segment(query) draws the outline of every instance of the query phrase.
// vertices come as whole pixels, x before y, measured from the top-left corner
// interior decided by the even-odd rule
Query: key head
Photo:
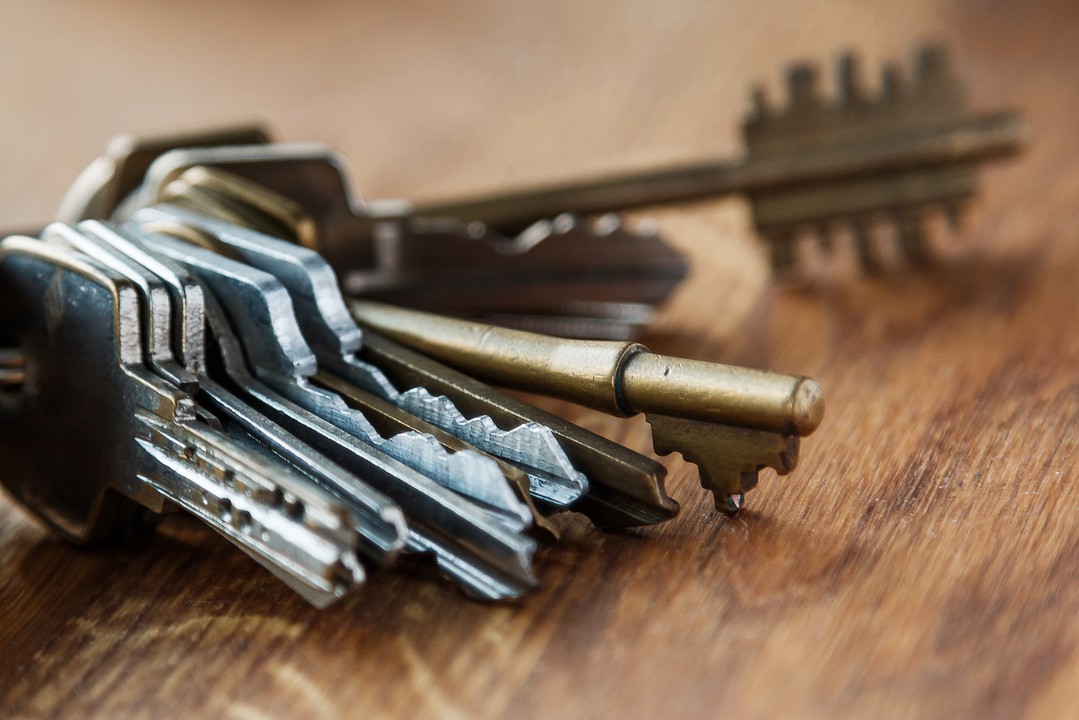
[[[149,409],[166,418],[193,416],[193,403],[185,396],[160,392],[142,370],[137,288],[109,271],[72,252],[27,238],[11,237],[0,243],[0,339],[5,347],[18,350],[25,360],[25,381],[20,387],[8,387],[0,401],[0,482],[20,502],[58,533],[75,542],[93,542],[128,532],[138,525],[146,508],[164,510],[162,496],[140,485],[137,478],[145,459],[134,439],[133,420],[136,407]]]
[[[145,138],[126,134],[115,137],[110,141],[104,154],[92,162],[79,176],[65,195],[57,215],[59,220],[72,224],[81,220],[93,218],[107,218],[112,215],[119,203],[140,184],[147,170],[156,158],[171,150],[188,147],[211,147],[228,145],[265,144],[271,142],[267,130],[257,125],[241,125],[160,137]]]

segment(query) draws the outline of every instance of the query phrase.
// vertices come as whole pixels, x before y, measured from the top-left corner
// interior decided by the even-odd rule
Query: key
[[[390,563],[404,544],[407,531],[401,511],[386,498],[320,456],[205,375],[204,306],[200,288],[180,269],[150,255],[133,243],[99,222],[87,221],[74,228],[55,222],[42,233],[45,239],[75,248],[132,281],[141,290],[146,303],[143,327],[144,337],[151,339],[146,351],[146,357],[157,356],[149,365],[171,382],[182,376],[188,386],[195,385],[199,403],[219,414],[213,419],[219,424],[223,421],[240,434],[249,436],[267,447],[277,449],[280,457],[345,501],[362,522],[359,531],[362,537],[361,552],[380,564]],[[177,299],[180,333],[172,333],[172,301],[169,285]],[[173,356],[168,349],[172,341],[182,350]]]
[[[168,206],[161,206],[137,212],[134,222],[146,226],[166,227],[179,225],[212,236],[215,247],[278,277],[297,305],[297,317],[320,365],[338,376],[337,387],[344,381],[356,387],[347,388],[347,395],[372,403],[358,388],[363,388],[397,404],[401,409],[482,450],[525,469],[538,497],[550,504],[564,506],[576,501],[587,489],[587,480],[574,469],[546,428],[536,423],[524,423],[503,431],[483,417],[465,418],[447,397],[434,397],[421,386],[402,393],[373,365],[359,361],[354,355],[361,345],[361,332],[352,319],[341,295],[332,269],[317,253],[243,228]]]
[[[969,113],[965,94],[942,47],[925,47],[918,54],[913,80],[904,83],[895,67],[886,67],[880,94],[872,98],[859,83],[856,58],[849,54],[839,58],[836,101],[828,104],[817,89],[818,70],[810,64],[796,64],[788,72],[788,101],[784,109],[773,109],[760,87],[753,94],[753,109],[742,125],[747,152],[743,159],[706,161],[684,166],[571,181],[474,198],[415,205],[415,216],[434,218],[452,217],[479,223],[496,232],[513,233],[540,219],[562,213],[585,215],[741,193],[749,197],[755,227],[771,248],[773,266],[778,270],[790,269],[796,261],[796,245],[801,235],[813,235],[827,246],[835,227],[851,227],[862,265],[869,271],[878,268],[878,258],[862,228],[879,216],[890,218],[899,230],[901,250],[909,262],[920,264],[929,260],[922,227],[924,216],[941,209],[954,219],[976,192],[975,164],[1014,154],[1022,147],[1026,133],[1023,122],[1014,112]]]
[[[364,204],[352,198],[344,159],[324,147],[309,145],[266,145],[245,147],[173,150],[156,159],[141,187],[116,212],[124,218],[138,209],[167,201],[316,248],[337,270],[346,293],[449,312],[495,318],[501,322],[575,335],[626,337],[635,335],[653,316],[653,307],[663,301],[686,274],[684,259],[655,235],[625,231],[615,215],[584,223],[569,216],[540,221],[511,238],[489,232],[479,225],[444,219],[436,221],[413,217],[408,203],[392,201]]]
[[[206,295],[207,315],[231,379],[260,411],[323,454],[354,473],[398,504],[405,512],[409,528],[408,549],[433,554],[441,571],[474,596],[493,599],[517,597],[533,589],[537,582],[531,568],[531,558],[536,548],[535,541],[507,528],[461,496],[441,488],[431,480],[385,453],[383,448],[357,438],[318,414],[292,401],[305,401],[304,394],[289,389],[288,367],[295,361],[298,368],[313,362],[303,357],[307,351],[299,334],[285,325],[292,308],[286,295],[274,298],[289,311],[269,316],[265,304],[230,308],[235,319],[238,310],[258,313],[254,321],[283,334],[287,342],[276,350],[277,373],[267,371],[270,361],[263,356],[262,376],[258,380],[247,374],[244,364],[248,348],[237,341],[231,330],[232,320],[217,304],[217,298],[227,298],[230,303],[245,302],[253,298],[230,295],[230,280],[219,266],[228,260],[178,239],[158,234],[143,234],[139,239],[149,249],[184,265],[204,282],[216,282],[214,295]],[[238,278],[251,269],[233,264],[229,268]],[[250,349],[266,353],[267,345],[254,344]],[[292,393],[291,400],[278,394],[278,389]],[[272,286],[272,278],[263,277],[259,283]],[[262,385],[264,380],[273,384],[273,388]],[[253,342],[264,342],[249,334]],[[253,321],[244,315],[245,324]]]
[[[578,508],[603,527],[620,527],[657,522],[673,516],[679,507],[662,489],[663,466],[475,382],[470,382],[426,359],[411,358],[401,364],[399,356],[378,358],[395,365],[409,390],[400,394],[375,364],[359,362],[341,351],[354,350],[359,343],[342,339],[355,337],[359,332],[349,316],[328,266],[318,254],[235,226],[166,206],[138,210],[133,221],[146,227],[164,228],[179,225],[199,232],[212,234],[219,245],[266,270],[275,270],[304,310],[298,316],[306,320],[305,332],[319,352],[318,360],[438,427],[524,469],[530,475],[532,493],[547,506]],[[580,505],[575,504],[586,485],[565,453],[570,453],[599,479],[599,484]],[[467,419],[455,405],[459,399],[469,404],[473,417]],[[553,484],[558,478],[575,480],[568,495],[562,484]],[[444,397],[435,397],[426,387],[432,383]],[[423,372],[411,372],[421,365]]]
[[[733,513],[742,507],[745,492],[756,486],[758,471],[769,466],[782,475],[793,470],[798,460],[799,438],[815,431],[824,415],[823,393],[812,379],[652,354],[638,344],[613,341],[565,340],[365,301],[354,301],[350,308],[361,324],[483,380],[528,391],[551,395],[620,416],[644,413],[653,430],[654,449],[661,454],[677,451],[699,467],[702,483],[715,494],[717,509]]]
[[[240,228],[182,212],[171,216],[154,209],[145,221],[152,223],[176,222],[214,235],[218,249],[231,250],[251,265],[272,273],[285,284],[296,306],[298,321],[320,364],[320,371],[313,377],[314,383],[338,394],[362,411],[380,433],[387,436],[409,431],[435,437],[442,446],[453,452],[478,453],[476,449],[445,431],[405,412],[412,405],[441,407],[453,430],[468,422],[446,398],[433,398],[421,387],[404,396],[374,366],[357,360],[354,354],[360,343],[360,331],[351,318],[339,292],[335,276],[323,259],[312,251]],[[509,484],[470,481],[458,490],[495,511],[505,514],[505,519],[524,529],[534,523],[541,526],[545,537],[553,536],[553,529],[531,504],[528,477],[517,468],[503,461],[495,461]],[[495,432],[483,434],[483,439],[513,458],[527,448],[528,436]],[[572,469],[567,490],[571,501],[583,492],[584,480]],[[398,400],[403,410],[382,398]],[[552,483],[554,479],[544,475],[541,482]]]
[[[598,527],[605,529],[621,529],[663,522],[676,516],[680,506],[666,491],[664,482],[666,470],[662,464],[487,385],[368,330],[360,357],[376,365],[399,386],[423,386],[436,393],[449,397],[463,413],[488,417],[501,428],[523,423],[536,423],[547,427],[573,465],[581,469],[588,479],[588,492],[569,508],[583,514]]]
[[[213,287],[224,308],[236,317],[244,312],[240,333],[249,360],[258,376],[279,393],[344,430],[382,449],[390,455],[464,495],[490,498],[502,488],[504,497],[512,497],[497,466],[487,458],[472,452],[448,453],[429,436],[409,431],[386,439],[381,437],[362,414],[352,410],[336,394],[319,390],[308,382],[316,370],[317,357],[307,347],[287,292],[273,277],[252,267],[247,267],[197,248],[190,248],[186,261],[204,281]],[[174,243],[171,249],[176,250],[180,244]],[[354,333],[358,342],[358,328]]]
[[[11,237],[0,245],[0,327],[6,346],[17,349],[26,363],[24,390],[6,398],[0,410],[2,482],[15,498],[57,532],[75,542],[94,542],[131,531],[145,513],[181,507],[240,547],[319,607],[328,604],[364,581],[364,572],[355,554],[357,518],[335,499],[285,467],[253,452],[200,420],[193,398],[148,372],[144,367],[138,291],[127,279],[81,255],[28,238]]]
[[[269,134],[263,127],[253,125],[213,129],[197,132],[151,138],[121,135],[111,139],[103,155],[92,162],[78,177],[66,193],[57,214],[57,220],[72,225],[81,220],[110,217],[121,201],[138,187],[152,162],[163,153],[175,148],[192,146],[209,147],[262,144],[270,142]]]

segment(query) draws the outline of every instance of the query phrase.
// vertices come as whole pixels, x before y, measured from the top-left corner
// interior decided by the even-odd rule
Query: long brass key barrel
[[[615,415],[645,414],[653,428],[655,449],[661,454],[678,451],[701,468],[702,482],[716,493],[720,509],[738,510],[744,492],[755,485],[757,470],[771,466],[783,475],[796,465],[799,438],[810,434],[819,426],[825,408],[820,384],[809,378],[653,354],[641,345],[629,342],[568,340],[425,313],[367,301],[354,301],[349,307],[359,322],[412,348],[488,382],[564,399]]]

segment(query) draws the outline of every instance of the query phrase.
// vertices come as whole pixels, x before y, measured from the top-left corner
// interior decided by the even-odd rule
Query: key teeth
[[[506,430],[499,428],[489,416],[483,415],[467,419],[450,399],[444,396],[436,396],[419,386],[400,394],[400,406],[419,417],[461,438],[485,451],[489,448],[508,448],[519,456],[528,456],[531,460],[530,465],[538,470],[570,480],[581,478],[549,429],[535,423],[525,423]]]
[[[819,69],[814,63],[798,63],[790,66],[787,73],[788,96],[788,110],[803,110],[817,107],[822,103],[818,87]]]
[[[522,529],[531,525],[531,514],[528,508],[516,497],[498,466],[493,460],[473,451],[448,452],[433,436],[414,432],[408,432],[394,436],[386,441],[402,457],[417,458],[416,464],[425,473],[438,480],[446,487],[498,510],[507,513],[517,521],[516,526]]]
[[[430,477],[444,487],[508,513],[522,523],[530,523],[531,515],[527,507],[516,498],[496,462],[475,452],[450,452],[433,436],[417,432],[403,432],[388,438],[382,436],[362,413],[349,407],[336,395],[324,392],[323,397],[336,406],[340,416],[347,421],[349,431],[383,450],[396,459]]]
[[[860,57],[851,50],[837,56],[835,71],[836,99],[833,106],[840,108],[851,105],[871,105],[884,106],[900,100],[954,94],[962,91],[949,50],[945,46],[931,44],[923,46],[916,51],[910,80],[906,79],[900,66],[893,62],[882,63],[880,88],[876,95],[870,95],[861,81]],[[758,126],[789,116],[819,115],[831,109],[819,90],[819,67],[813,62],[798,62],[786,66],[786,105],[778,111],[769,106],[763,85],[757,84],[752,88],[750,110],[743,121],[746,126]],[[882,112],[890,112],[887,108],[881,107]]]
[[[524,423],[508,430],[501,430],[489,416],[483,415],[468,419],[447,396],[436,396],[421,386],[400,392],[376,365],[356,359],[348,363],[357,370],[364,386],[397,406],[484,451],[513,463],[522,464],[565,481],[571,485],[568,502],[574,501],[587,491],[587,480],[575,469],[549,428],[533,423]],[[522,457],[527,457],[529,462],[522,462]],[[506,457],[508,448],[512,457]]]
[[[865,100],[865,90],[861,83],[860,70],[860,61],[857,55],[852,52],[846,52],[839,56],[836,68],[838,104],[842,106],[854,104]]]
[[[915,62],[915,85],[917,93],[931,93],[954,90],[958,83],[958,79],[954,69],[950,53],[945,47],[938,45],[926,45],[918,50]]]

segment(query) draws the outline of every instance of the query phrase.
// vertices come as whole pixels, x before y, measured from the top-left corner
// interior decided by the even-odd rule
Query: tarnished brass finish
[[[111,140],[104,154],[88,166],[77,178],[63,198],[56,219],[70,224],[85,219],[110,217],[123,199],[139,186],[152,162],[169,150],[186,147],[214,147],[234,145],[266,144],[270,141],[267,131],[258,125],[243,125],[160,137],[143,137],[132,135],[120,135]]]
[[[824,413],[823,393],[816,382],[807,378],[655,355],[635,343],[565,340],[357,300],[350,305],[355,317],[363,325],[456,368],[493,383],[566,399],[617,415],[644,413],[653,430],[653,445],[658,454],[678,452],[699,467],[702,484],[714,493],[717,509],[730,512],[740,509],[743,494],[757,484],[758,471],[769,466],[781,475],[789,473],[797,464],[800,438],[816,430]]]
[[[488,325],[366,301],[352,301],[350,308],[359,322],[424,353],[490,382],[565,399],[616,415],[651,413],[807,436],[817,428],[823,415],[823,394],[818,383],[808,378],[653,354],[640,344],[615,341],[569,340]]]
[[[662,455],[678,452],[688,461],[698,466],[702,486],[713,492],[717,511],[735,513],[741,508],[744,494],[757,485],[759,471],[765,467],[773,468],[780,476],[790,473],[797,465],[800,440],[799,436],[749,428],[653,414],[647,414],[646,418],[652,428],[654,450]]]

